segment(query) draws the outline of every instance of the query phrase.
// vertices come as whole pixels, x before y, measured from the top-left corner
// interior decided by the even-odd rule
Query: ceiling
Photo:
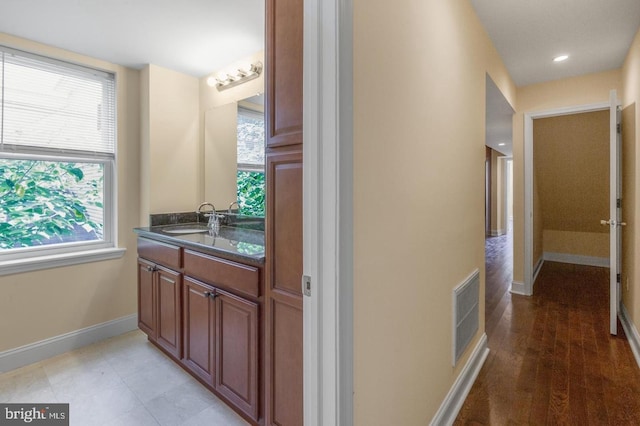
[[[521,86],[591,73],[620,68],[640,24],[640,0],[470,0],[516,85]],[[565,62],[553,63],[553,57],[566,53],[571,57]]]
[[[0,31],[135,68],[151,63],[199,77],[209,74],[264,48],[264,0],[25,0],[0,0]],[[517,86],[525,85],[620,67],[640,22],[640,0],[470,0]],[[570,54],[569,61],[553,64],[552,58],[563,53]]]
[[[201,77],[264,49],[264,0],[55,0],[0,0],[0,32],[22,37],[133,68],[141,68],[146,64],[151,63],[197,77]]]

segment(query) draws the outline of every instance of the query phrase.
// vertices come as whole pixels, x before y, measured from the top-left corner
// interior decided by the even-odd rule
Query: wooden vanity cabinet
[[[260,349],[259,328],[260,273],[259,268],[242,264],[191,250],[184,250],[184,284],[183,289],[184,335],[184,364],[236,407],[257,422],[259,418],[259,400],[260,392],[259,358]]]
[[[261,268],[237,262],[194,250],[140,237],[138,241],[138,327],[147,334],[150,340],[175,358],[187,370],[254,424],[263,424],[263,414],[264,385],[260,360],[263,349],[261,308],[263,289]],[[171,270],[168,265],[179,270]]]
[[[251,418],[255,420],[259,420],[259,373],[258,369],[259,349],[259,304],[198,281],[187,276],[184,280],[183,291],[184,333],[184,347],[183,364],[192,372],[199,377]]]
[[[182,274],[157,262],[162,259],[171,266],[180,266],[181,251],[179,247],[169,245],[140,238],[138,246],[139,251],[138,270],[138,320],[139,328],[147,334],[149,338],[160,346],[177,359],[181,359],[182,341],[181,300]],[[170,252],[172,256],[164,257]]]
[[[257,420],[259,416],[259,390],[258,357],[259,349],[258,328],[259,313],[258,304],[221,290],[217,290],[215,299],[216,323],[216,363],[215,388],[238,408],[247,414],[253,419]]]
[[[184,336],[183,362],[186,367],[205,382],[214,385],[215,361],[215,304],[212,298],[215,293],[215,288],[185,276],[183,287]]]
[[[302,157],[303,135],[303,0],[267,0],[266,27],[266,203],[267,207],[265,237],[265,368],[266,395],[265,400],[265,425],[296,426],[303,424],[303,296],[301,290],[302,266],[302,194],[303,164]]]

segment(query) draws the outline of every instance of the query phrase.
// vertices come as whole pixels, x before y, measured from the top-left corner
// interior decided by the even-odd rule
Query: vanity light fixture
[[[503,143],[500,143],[497,145],[501,146],[505,146],[507,144]]]
[[[260,62],[256,62],[245,68],[238,68],[235,74],[223,74],[216,77],[209,77],[207,80],[207,84],[212,87],[216,87],[220,91],[222,91],[254,79],[260,76],[263,69],[263,64]]]
[[[556,57],[552,60],[555,62],[562,62],[568,59],[569,57],[569,55],[561,55]]]

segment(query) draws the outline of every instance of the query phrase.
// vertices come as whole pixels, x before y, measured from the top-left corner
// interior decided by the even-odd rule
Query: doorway
[[[485,170],[485,302],[485,330],[489,339],[489,344],[493,345],[493,332],[508,305],[505,301],[512,281],[513,271],[513,244],[511,220],[513,216],[512,197],[513,178],[512,145],[512,119],[514,110],[488,74],[486,74],[486,94],[485,141],[486,147]]]
[[[524,160],[525,189],[524,187],[525,203],[524,215],[525,229],[524,247],[525,251],[524,276],[525,283],[521,286],[514,284],[511,289],[512,293],[527,295],[533,294],[533,284],[535,276],[536,268],[539,270],[540,248],[534,248],[535,240],[541,241],[543,236],[534,237],[534,215],[536,217],[534,197],[535,193],[534,182],[534,121],[540,119],[565,116],[577,114],[604,111],[609,110],[609,103],[596,104],[553,110],[531,114],[525,114]],[[539,255],[534,257],[534,253]]]
[[[619,257],[621,216],[620,193],[620,126],[618,104],[616,90],[611,90],[609,102],[524,114],[524,243],[525,258],[524,263],[524,284],[513,283],[511,292],[517,294],[532,295],[535,276],[535,268],[538,261],[534,262],[534,255],[539,248],[534,247],[535,240],[543,240],[544,236],[540,236],[540,229],[537,230],[538,235],[534,235],[534,216],[536,215],[534,199],[536,192],[534,176],[534,120],[538,119],[601,111],[607,111],[609,116],[609,174],[608,178],[609,184],[609,212],[605,217],[600,219],[609,229],[610,301],[610,328],[611,334],[617,334],[617,317],[619,309],[619,303],[620,283],[616,281],[620,271]],[[581,195],[587,194],[589,188],[580,190]]]

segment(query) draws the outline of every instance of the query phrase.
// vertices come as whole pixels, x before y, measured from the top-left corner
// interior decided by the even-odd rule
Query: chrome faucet
[[[239,204],[237,201],[233,201],[229,206],[227,210],[228,213],[232,213],[232,208],[234,204],[239,208],[237,209],[240,209]]]
[[[219,228],[219,224],[218,217],[215,207],[212,203],[208,202],[202,202],[198,207],[196,211],[198,218],[200,214],[203,213],[203,208],[207,206],[212,207],[209,211],[204,213],[204,216],[208,218],[208,222],[207,226],[215,232],[218,232]]]

